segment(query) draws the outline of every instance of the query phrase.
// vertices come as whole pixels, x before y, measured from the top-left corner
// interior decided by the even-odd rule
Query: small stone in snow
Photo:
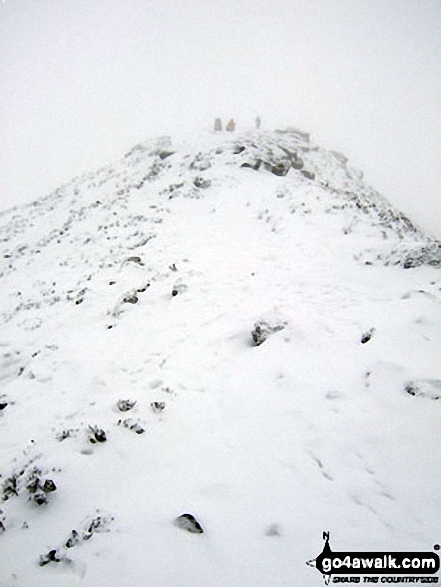
[[[8,406],[8,403],[6,402],[2,403],[0,403],[0,411],[4,409]]]
[[[39,485],[40,481],[38,477],[35,477],[26,487],[27,490],[31,493],[36,493],[39,487]]]
[[[37,505],[42,505],[46,503],[47,503],[47,498],[45,494],[46,493],[43,493],[39,492],[35,494],[33,499]]]
[[[204,531],[199,523],[196,519],[192,514],[188,514],[186,513],[176,518],[175,523],[179,528],[186,530],[190,533],[194,533],[199,534],[204,532]]]
[[[47,493],[55,491],[57,488],[53,480],[49,479],[46,479],[42,488],[45,493]]]
[[[79,539],[80,540],[78,532],[74,529],[71,534],[71,536],[67,541],[65,545],[68,548],[70,548],[74,546],[79,543]]]
[[[131,295],[133,296],[128,296],[123,299],[124,302],[127,303],[136,304],[138,301],[138,297],[135,295]]]
[[[40,566],[44,566],[48,564],[50,562],[59,562],[62,560],[61,559],[57,557],[57,552],[56,550],[52,550],[46,555],[41,555],[40,558],[39,564]]]
[[[363,334],[361,339],[361,343],[364,344],[371,340],[372,337],[375,331],[374,327],[367,332]]]
[[[122,412],[126,412],[133,408],[135,406],[136,402],[137,401],[125,400],[119,400],[117,404],[118,409]]]
[[[178,295],[178,290],[174,289],[173,291],[172,289],[172,296],[174,297]]]
[[[151,403],[152,410],[158,413],[164,410],[165,408],[165,402],[158,402],[156,401]]]
[[[101,429],[99,429],[95,431],[94,435],[96,440],[101,443],[105,442],[107,440],[106,435],[106,433]]]

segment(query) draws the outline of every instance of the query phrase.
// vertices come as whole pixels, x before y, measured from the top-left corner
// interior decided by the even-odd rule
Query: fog
[[[209,0],[4,0],[0,5],[0,117],[1,131],[0,168],[0,209],[30,201],[45,195],[74,176],[119,158],[131,145],[156,135],[211,128],[214,117],[235,118],[238,130],[251,126],[256,115],[261,115],[264,129],[293,125],[311,132],[314,139],[324,146],[344,151],[354,165],[363,169],[368,181],[429,232],[441,236],[441,2],[437,0]]]

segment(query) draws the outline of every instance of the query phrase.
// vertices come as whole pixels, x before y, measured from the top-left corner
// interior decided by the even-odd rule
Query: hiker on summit
[[[216,132],[220,132],[223,130],[221,118],[215,118],[214,127],[214,131]]]
[[[235,130],[235,124],[234,119],[230,119],[227,124],[226,126],[226,130],[229,132],[234,132]]]

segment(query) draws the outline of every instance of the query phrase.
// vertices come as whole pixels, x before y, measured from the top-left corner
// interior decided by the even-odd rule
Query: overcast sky
[[[41,197],[78,174],[115,160],[136,143],[159,134],[212,127],[214,116],[234,117],[239,128],[249,127],[258,113],[265,128],[293,125],[309,131],[320,144],[343,151],[376,188],[427,230],[441,237],[441,0],[213,0],[0,0],[0,209]]]

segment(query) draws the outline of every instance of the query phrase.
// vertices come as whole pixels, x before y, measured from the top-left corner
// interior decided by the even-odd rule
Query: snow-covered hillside
[[[231,136],[206,134],[178,142],[166,137],[135,146],[120,162],[77,178],[42,200],[0,214],[0,316],[0,519],[1,585],[31,587],[116,587],[142,585],[153,587],[283,587],[320,585],[320,574],[305,563],[321,551],[323,530],[330,530],[335,550],[430,550],[441,538],[441,449],[439,438],[441,411],[441,245],[423,233],[363,181],[362,172],[352,169],[343,155],[313,145],[306,133],[290,129]]]

